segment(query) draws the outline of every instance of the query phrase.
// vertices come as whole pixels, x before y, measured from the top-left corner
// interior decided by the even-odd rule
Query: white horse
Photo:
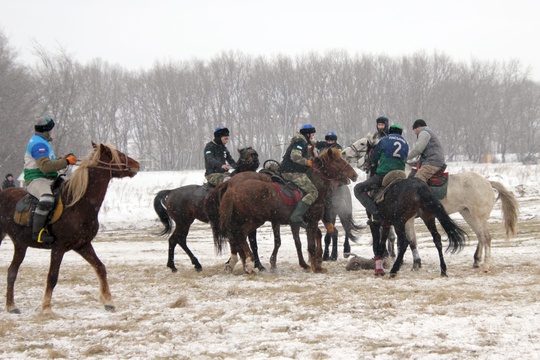
[[[506,189],[503,184],[495,181],[489,181],[477,173],[471,172],[462,173],[449,175],[447,195],[441,202],[448,214],[459,212],[472,229],[478,238],[478,242],[474,257],[473,267],[478,268],[482,264],[483,271],[488,272],[491,266],[491,237],[488,226],[488,219],[497,200],[501,198],[503,219],[507,239],[516,234],[519,210],[519,206],[514,194]],[[342,157],[350,163],[356,162],[358,168],[362,169],[365,165],[365,157],[368,152],[378,141],[375,136],[368,133],[365,137],[356,141],[342,150]],[[407,237],[413,253],[414,261],[413,269],[421,268],[421,261],[416,248],[416,236],[414,230],[414,218],[407,223]],[[494,189],[499,193],[495,197]]]

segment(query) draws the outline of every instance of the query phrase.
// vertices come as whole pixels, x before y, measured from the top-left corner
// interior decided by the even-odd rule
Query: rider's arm
[[[55,160],[51,160],[48,156],[43,156],[37,159],[36,158],[36,163],[41,172],[45,174],[54,172],[66,168],[68,164],[66,159],[63,158]]]
[[[408,155],[407,160],[411,160],[422,154],[422,153],[427,145],[431,138],[431,136],[428,131],[421,131],[418,136],[418,138],[412,149],[410,151]]]
[[[229,165],[234,169],[236,168],[237,164],[237,162],[233,159],[228,150],[226,150],[226,159]]]

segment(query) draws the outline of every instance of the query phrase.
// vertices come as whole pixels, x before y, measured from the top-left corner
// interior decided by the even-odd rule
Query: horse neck
[[[317,198],[317,200],[321,199],[324,200],[328,194],[328,193],[332,187],[331,180],[324,177],[324,175],[319,172],[310,169],[307,173],[314,186],[316,187],[319,194]]]
[[[89,211],[94,211],[98,214],[104,200],[111,177],[110,171],[106,170],[93,168],[88,168],[88,181],[86,189],[82,197],[75,205],[80,204],[84,204],[89,205]]]

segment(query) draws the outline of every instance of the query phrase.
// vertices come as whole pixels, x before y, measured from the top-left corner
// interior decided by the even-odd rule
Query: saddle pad
[[[38,202],[36,198],[29,194],[24,197],[16,204],[16,208],[14,214],[14,219],[17,224],[25,226],[31,226],[33,218],[32,217],[35,208]],[[61,198],[59,196],[57,203],[47,224],[47,225],[55,223],[61,217],[64,208],[63,203]]]
[[[279,183],[273,182],[273,186],[277,189],[281,197],[284,201],[286,204],[291,206],[294,205],[301,200],[301,195],[299,191],[295,190],[293,191],[280,185]]]
[[[447,182],[448,178],[448,172],[443,172],[445,173],[437,174],[434,175],[429,179],[428,184],[431,186],[441,186],[445,184]]]

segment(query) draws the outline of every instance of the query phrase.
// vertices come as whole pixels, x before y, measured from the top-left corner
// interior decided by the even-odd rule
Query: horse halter
[[[124,155],[125,159],[125,163],[117,163],[109,162],[97,159],[97,163],[99,165],[93,166],[93,168],[107,170],[111,171],[111,173],[114,171],[132,171],[131,167],[128,164],[128,156]]]
[[[332,165],[328,166],[328,161],[329,160],[325,161],[320,158],[318,159],[321,159],[321,164],[323,164],[319,167],[313,167],[313,170],[319,173],[324,179],[332,181],[336,180],[340,180],[348,177],[344,176],[343,171],[344,173],[344,169],[350,166],[347,162],[343,160],[344,162],[343,166],[338,168],[337,166]],[[326,168],[324,167],[328,167],[332,169],[335,169],[337,174],[336,177],[328,177],[327,172],[323,172],[320,170]]]

